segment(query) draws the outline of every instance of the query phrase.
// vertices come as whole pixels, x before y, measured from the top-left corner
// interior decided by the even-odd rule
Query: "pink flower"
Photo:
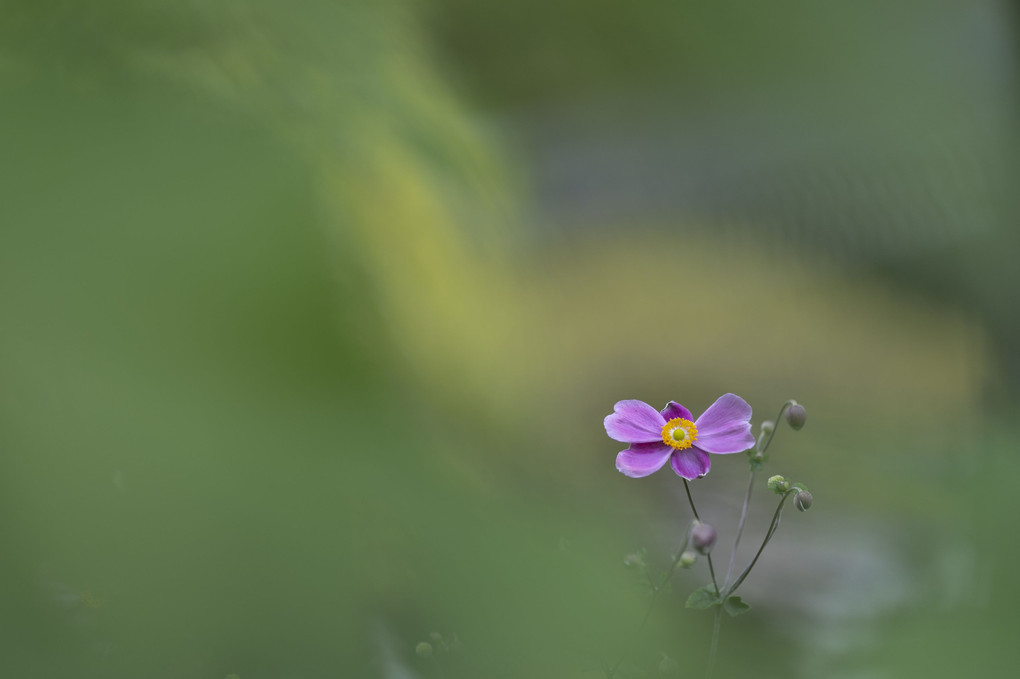
[[[637,478],[649,475],[661,468],[668,459],[676,474],[691,480],[706,475],[712,466],[709,454],[733,454],[751,449],[755,443],[750,424],[752,410],[749,404],[738,396],[729,393],[720,397],[696,420],[688,409],[672,401],[660,412],[640,400],[623,400],[615,404],[613,413],[604,418],[606,432],[612,439],[630,444],[629,448],[619,453],[616,460],[617,470],[630,477]]]

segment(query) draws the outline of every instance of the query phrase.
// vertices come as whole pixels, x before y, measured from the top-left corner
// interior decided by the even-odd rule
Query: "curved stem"
[[[748,566],[744,570],[731,587],[726,591],[726,597],[732,595],[739,587],[746,578],[757,562],[765,547],[772,538],[777,529],[780,522],[782,510],[786,500],[795,491],[791,489],[783,495],[775,511],[769,528],[764,539],[755,556]]]
[[[723,585],[724,589],[728,587],[734,566],[737,552],[746,520],[756,472],[752,467],[749,478],[735,539]],[[779,422],[787,408],[794,404],[795,400],[787,400],[782,406],[767,437],[763,434],[757,442],[755,456],[763,456],[771,443]]]
[[[693,514],[695,519],[700,521],[700,518],[694,503],[691,493],[688,481],[684,478],[683,480],[686,493]]]
[[[695,506],[689,486],[688,480],[685,477],[683,480],[685,489],[690,506],[695,519],[700,522],[700,517]],[[711,554],[707,554],[706,558],[709,568],[713,585],[717,594],[720,594],[722,590],[720,589],[717,581]]]
[[[796,402],[792,399],[785,402],[782,406],[774,422],[774,425],[763,445],[759,445],[759,452],[762,456],[766,452],[775,434],[775,432],[779,425],[779,421],[786,410]]]
[[[743,505],[734,543],[729,560],[727,571],[724,580],[724,590],[729,584],[735,563],[735,559],[747,516],[756,472],[753,469],[750,473],[748,484],[744,499]]]

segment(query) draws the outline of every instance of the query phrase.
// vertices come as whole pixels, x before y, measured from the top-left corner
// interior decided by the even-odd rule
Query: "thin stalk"
[[[708,564],[713,585],[715,589],[717,596],[722,591],[718,585],[713,563],[712,559],[710,554],[706,554],[706,559]]]
[[[748,484],[744,499],[743,505],[734,543],[729,560],[727,571],[724,580],[723,588],[728,587],[735,563],[735,559],[747,516],[756,472],[753,469],[750,473]]]
[[[694,518],[698,521],[700,521],[700,517],[695,506],[689,486],[688,480],[685,477],[683,480],[686,493]],[[717,595],[722,591],[719,587],[717,581],[711,554],[707,554],[706,558],[709,568],[713,585]]]
[[[693,515],[696,520],[700,521],[700,517],[694,503],[691,493],[688,481],[684,478],[683,480],[686,493]]]
[[[767,450],[775,434],[776,429],[778,428],[780,419],[787,408],[794,404],[794,400],[787,400],[782,406],[773,426],[772,430],[769,434],[763,445],[759,446],[760,452],[763,456]]]
[[[706,679],[711,679],[714,669],[717,653],[722,614],[722,607],[717,605],[715,613],[712,638],[711,642],[709,659],[706,674]]]
[[[753,559],[733,584],[726,592],[727,597],[733,594],[739,587],[749,574],[757,562],[765,547],[772,538],[778,527],[781,517],[782,509],[788,497],[796,490],[792,489],[783,495],[774,513],[770,526],[762,543]]]
[[[724,581],[724,589],[728,587],[734,566],[737,552],[746,520],[756,472],[752,467],[749,479],[734,543]],[[756,444],[755,457],[760,457],[764,455],[772,441],[777,427],[786,409],[793,405],[794,401],[788,400],[782,405],[771,430],[767,435],[762,434]]]

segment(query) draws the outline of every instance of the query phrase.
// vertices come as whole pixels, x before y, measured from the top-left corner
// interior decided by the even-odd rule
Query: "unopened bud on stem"
[[[803,406],[795,402],[790,405],[786,411],[786,418],[791,428],[795,430],[799,430],[804,426],[806,419],[806,412]]]
[[[769,478],[767,484],[769,490],[779,495],[781,495],[790,489],[790,484],[782,475],[776,475]]]
[[[715,529],[709,524],[698,521],[693,526],[691,532],[691,543],[697,552],[706,555],[710,552],[717,539],[717,534]]]
[[[812,506],[813,498],[812,494],[805,490],[801,490],[796,494],[794,502],[797,509],[802,512],[807,510]]]

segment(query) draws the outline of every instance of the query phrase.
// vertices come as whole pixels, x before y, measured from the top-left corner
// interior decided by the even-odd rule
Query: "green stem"
[[[691,493],[688,481],[684,478],[683,480],[685,489],[690,506],[695,519],[700,521],[700,517],[694,503]]]
[[[714,669],[717,653],[719,636],[722,616],[722,607],[717,605],[715,613],[709,659],[706,674],[706,679],[711,679]]]
[[[771,430],[763,446],[759,445],[759,452],[762,456],[766,452],[775,434],[775,432],[779,425],[779,421],[786,409],[794,404],[795,400],[787,400],[782,406]]]
[[[735,559],[747,516],[756,472],[751,470],[749,480],[734,543],[731,553],[724,582],[723,589],[727,587],[731,577],[735,563]]]
[[[694,518],[698,521],[700,521],[700,517],[695,506],[689,486],[688,480],[685,477],[683,480],[686,493]],[[718,586],[711,554],[706,555],[706,556],[713,584],[717,595],[721,593],[722,590]]]
[[[735,559],[746,520],[756,472],[753,468],[750,474],[737,531],[724,582],[724,589],[728,587],[735,563]],[[771,443],[779,422],[787,408],[794,404],[794,400],[788,400],[782,405],[770,431],[767,436],[763,434],[756,443],[755,457],[763,456]]]
[[[739,587],[749,574],[761,555],[765,547],[772,538],[778,527],[781,517],[782,510],[785,503],[789,496],[794,493],[797,489],[792,489],[783,495],[775,511],[769,528],[762,543],[753,559],[737,579],[731,587],[727,590],[725,598],[733,594]]]
[[[722,591],[718,585],[713,563],[710,553],[706,557],[709,568],[713,585],[715,588],[717,596]]]

